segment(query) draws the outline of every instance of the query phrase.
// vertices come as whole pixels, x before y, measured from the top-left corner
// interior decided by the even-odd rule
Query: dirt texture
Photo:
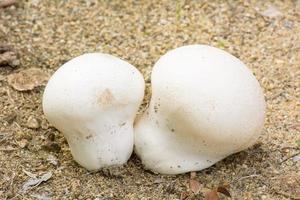
[[[11,5],[0,7],[0,51],[1,64],[0,69],[0,199],[85,199],[96,200],[129,199],[204,199],[206,193],[221,185],[226,185],[233,199],[265,199],[269,200],[300,199],[300,58],[300,0],[273,1],[243,0],[218,1],[184,0],[115,1],[103,0],[21,0]],[[195,173],[172,176],[155,174],[144,169],[139,159],[134,154],[125,166],[107,169],[92,173],[79,166],[72,158],[69,147],[63,135],[48,123],[42,112],[42,96],[46,77],[71,58],[89,52],[102,52],[117,56],[136,66],[144,75],[147,87],[145,100],[140,111],[145,109],[150,97],[150,75],[153,64],[168,50],[187,44],[208,44],[225,50],[239,58],[252,70],[263,88],[267,104],[267,116],[264,130],[257,143],[252,148],[229,157],[209,168]],[[10,77],[30,68],[38,69],[44,73],[40,80],[36,80],[29,84],[11,85],[18,80],[26,81],[29,77]],[[224,195],[220,193],[220,199],[227,199]]]

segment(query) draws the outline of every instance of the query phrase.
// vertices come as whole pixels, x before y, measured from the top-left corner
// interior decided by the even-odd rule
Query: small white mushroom
[[[178,48],[167,53],[158,60],[153,69],[151,78],[152,86],[152,98],[148,109],[136,124],[135,129],[135,150],[145,166],[155,172],[166,174],[176,174],[200,170],[210,166],[229,155],[247,148],[255,143],[263,127],[265,115],[265,103],[263,94],[258,82],[251,72],[240,60],[226,52],[216,48],[204,45],[191,45]]]
[[[133,149],[133,124],[135,117],[144,95],[144,80],[140,72],[134,67],[128,63],[122,60],[110,55],[98,53],[88,53],[75,58],[66,63],[57,70],[53,75],[46,86],[43,98],[43,110],[46,117],[50,123],[63,133],[67,140],[74,158],[79,164],[89,170],[96,170],[107,166],[124,164],[129,158]]]

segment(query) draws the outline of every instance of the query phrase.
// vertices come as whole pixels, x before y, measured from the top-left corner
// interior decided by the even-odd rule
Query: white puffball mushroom
[[[75,58],[62,65],[53,75],[50,79],[45,89],[43,97],[43,110],[46,117],[51,124],[64,134],[67,140],[74,158],[79,164],[89,170],[97,170],[101,168],[116,165],[121,165],[126,163],[132,153],[134,140],[133,131],[133,124],[136,114],[144,96],[144,79],[140,72],[130,64],[116,57],[110,55],[98,53],[88,53]]]
[[[152,95],[149,108],[135,125],[135,151],[140,158],[145,167],[155,172],[166,174],[176,174],[201,170],[210,166],[231,154],[241,151],[254,144],[263,128],[265,113],[265,102],[262,90],[257,80],[251,72],[239,59],[220,49],[204,45],[191,45],[175,49],[162,56],[154,66],[151,77],[152,87]]]

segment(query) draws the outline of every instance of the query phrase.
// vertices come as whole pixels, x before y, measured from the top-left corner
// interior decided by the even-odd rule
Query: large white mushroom
[[[142,161],[145,167],[155,172],[166,174],[175,174],[204,169],[210,166],[231,154],[245,149],[254,144],[263,128],[265,113],[265,105],[264,96],[257,80],[251,72],[239,59],[220,49],[204,45],[191,45],[178,48],[167,53],[158,60],[153,69],[151,78],[152,84],[152,98],[148,109],[136,124],[135,129],[135,151]]]
[[[98,53],[88,53],[75,58],[66,63],[57,70],[51,78],[46,86],[43,98],[43,107],[44,113],[49,122],[62,132],[66,138],[70,147],[72,155],[77,162],[88,170],[96,170],[107,166],[124,164],[129,158],[133,149],[133,124],[135,117],[144,95],[144,80],[140,72],[134,67],[128,63],[120,59],[110,55]]]

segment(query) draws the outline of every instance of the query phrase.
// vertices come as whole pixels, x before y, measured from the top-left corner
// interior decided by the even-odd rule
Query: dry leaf
[[[218,200],[219,198],[217,192],[217,191],[218,190],[214,189],[212,190],[208,193],[205,195],[205,199],[203,200]]]
[[[52,155],[49,155],[47,159],[48,162],[56,166],[57,164],[58,166],[58,161],[56,157]]]
[[[30,189],[34,187],[36,187],[42,183],[43,182],[45,182],[49,180],[52,176],[52,172],[47,172],[47,173],[43,175],[39,178],[31,178],[23,184],[22,191],[25,192]]]
[[[15,90],[22,91],[31,90],[38,86],[41,86],[46,84],[49,78],[49,75],[41,70],[42,69],[35,68],[31,68],[26,70],[25,70],[9,75],[7,79],[10,86],[12,86]]]
[[[191,179],[190,182],[190,188],[194,194],[198,194],[200,190],[200,184],[197,180]]]
[[[261,15],[266,16],[264,17],[275,18],[282,15],[282,14],[278,9],[278,8],[274,6],[270,6],[269,8],[262,12],[261,11]]]
[[[231,197],[231,195],[227,189],[225,188],[227,187],[220,186],[217,188],[217,192],[221,193],[228,197]]]

